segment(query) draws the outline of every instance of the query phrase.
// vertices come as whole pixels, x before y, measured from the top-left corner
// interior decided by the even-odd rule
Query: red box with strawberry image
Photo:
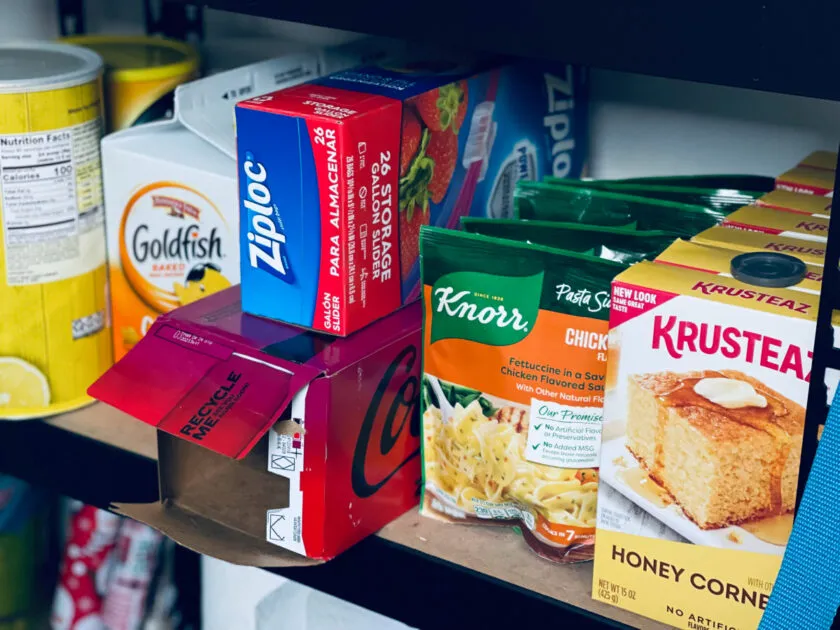
[[[550,175],[576,178],[584,168],[586,117],[586,75],[568,65],[437,58],[347,71],[240,103],[236,107],[241,215],[242,297],[244,311],[344,337],[420,296],[418,247],[420,225],[458,228],[461,216],[511,217],[515,182]]]

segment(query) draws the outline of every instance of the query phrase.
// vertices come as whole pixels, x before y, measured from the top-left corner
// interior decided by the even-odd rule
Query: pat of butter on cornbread
[[[666,372],[632,375],[628,384],[629,404],[627,426],[627,447],[645,468],[650,476],[667,490],[689,518],[702,529],[717,528],[791,511],[794,505],[804,423],[804,409],[745,373],[729,370],[683,373]]]

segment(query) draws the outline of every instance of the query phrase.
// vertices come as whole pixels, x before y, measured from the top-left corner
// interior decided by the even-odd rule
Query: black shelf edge
[[[534,58],[553,59],[599,68],[840,101],[840,83],[831,80],[832,70],[840,66],[840,53],[832,44],[840,19],[840,4],[810,0],[794,3],[787,0],[713,0],[692,6],[684,3],[562,0],[552,2],[521,0],[514,6],[493,5],[472,0],[429,0],[413,8],[410,19],[399,18],[394,4],[388,0],[362,0],[350,6],[338,0],[324,0],[318,3],[275,0],[202,0],[205,7],[359,32]]]
[[[157,463],[153,460],[108,444],[51,425],[40,420],[25,421],[0,421],[0,473],[10,475],[55,492],[104,509],[116,502],[137,503],[158,501]]]
[[[579,630],[590,630],[610,628],[629,629],[628,625],[522,588],[376,536],[371,536],[325,564],[308,567],[266,569],[272,572],[420,629],[453,628],[492,628],[541,626],[548,621]],[[451,593],[457,593],[460,601],[477,603],[473,606],[452,606]],[[505,602],[499,606],[487,605],[487,602]],[[562,579],[562,568],[558,566],[558,579]]]

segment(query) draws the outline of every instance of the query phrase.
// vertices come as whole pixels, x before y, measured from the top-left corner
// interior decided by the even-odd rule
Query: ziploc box
[[[292,564],[329,559],[414,506],[420,481],[418,395],[420,388],[421,311],[416,303],[343,340],[241,313],[239,287],[232,287],[159,317],[142,341],[89,389],[90,394],[157,428],[161,502],[143,505],[121,505],[121,512],[149,524],[197,551],[239,563],[264,565]]]
[[[362,59],[383,57],[402,45],[386,39],[373,38],[321,51],[290,44],[286,55],[235,69],[177,87],[173,119],[139,126],[108,135],[102,142],[108,248],[115,354],[118,360],[146,333],[156,316],[239,282],[239,259],[238,200],[236,184],[236,151],[233,109],[236,101],[300,83],[323,74],[355,65]]]
[[[343,337],[419,297],[418,239],[421,224],[457,228],[460,217],[468,214],[501,218],[512,216],[515,182],[549,175],[579,177],[583,164],[586,124],[585,75],[571,66],[548,67],[525,61],[503,65],[493,61],[434,61],[356,69],[239,103],[237,111],[243,309],[248,312]]]

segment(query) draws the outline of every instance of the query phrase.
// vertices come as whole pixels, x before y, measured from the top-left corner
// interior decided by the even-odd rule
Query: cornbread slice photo
[[[791,512],[794,507],[805,418],[804,408],[741,371],[721,369],[679,373],[667,371],[628,376],[627,447],[650,477],[667,491],[689,519],[702,529],[715,529]]]

